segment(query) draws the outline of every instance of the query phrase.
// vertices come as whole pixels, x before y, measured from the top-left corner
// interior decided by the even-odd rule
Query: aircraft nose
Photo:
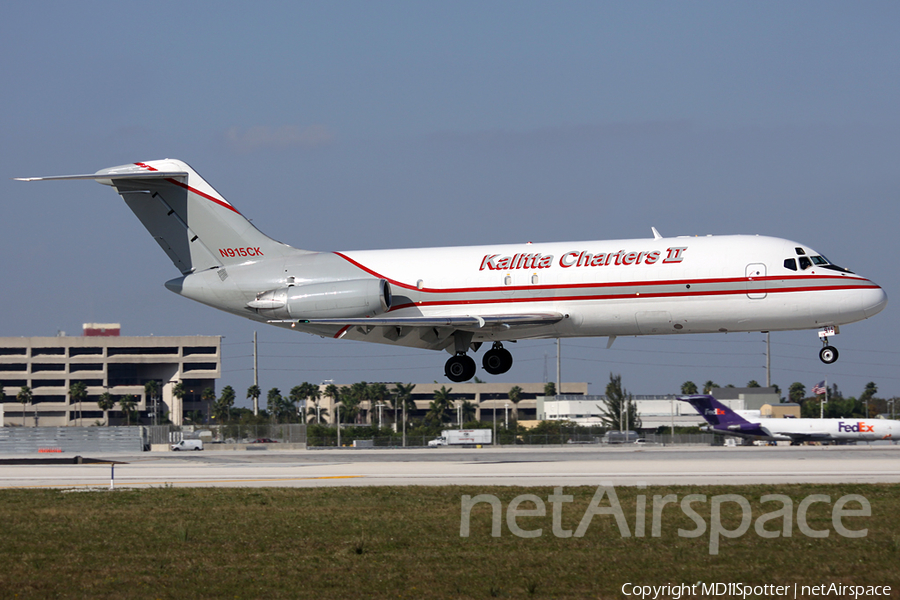
[[[866,304],[864,311],[867,318],[875,315],[883,310],[887,303],[887,296],[885,292],[881,287],[876,285],[875,287],[866,291]]]

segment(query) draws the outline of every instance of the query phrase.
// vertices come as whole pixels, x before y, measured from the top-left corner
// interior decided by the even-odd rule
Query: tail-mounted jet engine
[[[370,317],[386,312],[391,308],[392,296],[390,284],[384,279],[359,279],[284,287],[260,293],[255,300],[248,303],[248,307],[257,311],[261,316],[273,319],[344,318]]]

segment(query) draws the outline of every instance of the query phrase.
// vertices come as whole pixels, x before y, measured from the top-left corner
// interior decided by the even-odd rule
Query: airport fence
[[[503,446],[522,445],[551,446],[598,445],[609,446],[633,446],[635,443],[606,443],[602,435],[594,434],[510,434],[499,433],[496,438],[494,445]],[[642,438],[642,443],[648,446],[687,445],[710,446],[720,442],[714,434],[678,434],[672,435],[649,434]],[[352,447],[355,441],[357,447],[399,448],[404,446],[402,435],[367,437],[354,436],[352,428],[342,429],[341,446]],[[338,446],[336,436],[322,436],[310,435],[307,446],[325,448]],[[430,440],[434,440],[436,436],[415,436],[407,435],[405,447],[427,447]]]
[[[303,424],[257,424],[251,425],[235,423],[205,427],[166,425],[148,427],[150,444],[169,444],[176,443],[184,439],[208,439],[214,443],[244,444],[253,443],[264,440],[271,440],[277,443],[307,443],[307,426]]]

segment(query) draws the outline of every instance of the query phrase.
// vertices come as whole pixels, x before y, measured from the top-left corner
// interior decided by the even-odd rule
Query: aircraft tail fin
[[[751,425],[751,423],[742,417],[710,395],[691,395],[689,396],[679,396],[678,399],[690,403],[697,412],[712,426],[724,426],[731,429],[742,426]]]
[[[92,179],[115,188],[135,214],[180,271],[184,274],[300,252],[263,234],[188,165],[182,161],[166,159],[130,164],[104,169],[94,174],[24,179],[29,181],[56,179]]]

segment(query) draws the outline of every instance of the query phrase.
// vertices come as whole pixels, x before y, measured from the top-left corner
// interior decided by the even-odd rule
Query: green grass
[[[647,495],[646,537],[622,537],[612,516],[595,516],[584,537],[556,538],[551,532],[551,504],[545,517],[520,517],[517,524],[525,529],[543,528],[543,536],[528,540],[511,535],[505,520],[508,501],[522,493],[536,494],[546,502],[553,488],[426,487],[207,489],[166,488],[107,492],[67,492],[48,490],[0,490],[0,595],[4,598],[431,598],[621,598],[620,586],[627,582],[651,585],[710,582],[794,585],[832,583],[893,586],[894,599],[900,587],[900,485],[782,486],[615,488],[633,535],[637,494]],[[866,538],[842,538],[831,528],[831,505],[814,503],[807,517],[811,528],[832,530],[827,538],[813,539],[801,534],[795,521],[791,538],[764,539],[751,530],[739,539],[722,539],[719,554],[709,555],[709,533],[694,539],[679,537],[676,530],[696,527],[675,503],[663,511],[661,537],[651,537],[652,495],[676,494],[679,499],[694,493],[713,495],[736,493],[750,500],[755,517],[779,506],[759,504],[760,495],[778,493],[793,497],[795,518],[799,501],[811,494],[830,494],[832,503],[844,494],[861,494],[871,503],[872,516],[844,519],[849,529],[869,528]],[[501,537],[491,537],[491,511],[486,503],[473,508],[470,537],[460,538],[461,496],[494,493],[505,508]],[[575,530],[597,488],[565,488],[575,501],[563,505],[562,527]],[[739,522],[739,509],[732,504],[723,511],[723,524],[732,530]],[[693,505],[708,524],[710,519],[708,503]],[[783,521],[776,519],[766,529],[778,529]]]

